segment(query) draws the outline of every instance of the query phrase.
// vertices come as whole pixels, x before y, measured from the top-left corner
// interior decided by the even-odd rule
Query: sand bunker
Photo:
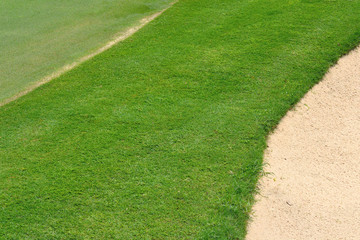
[[[260,182],[260,191],[262,196],[258,196],[258,201],[254,208],[253,220],[248,227],[248,240],[283,240],[314,239],[318,240],[325,239],[333,240],[344,239],[360,239],[360,47],[338,61],[338,64],[330,69],[325,78],[308,93],[295,108],[286,115],[268,141],[268,148],[265,155],[265,160],[269,165],[265,170],[273,173]]]

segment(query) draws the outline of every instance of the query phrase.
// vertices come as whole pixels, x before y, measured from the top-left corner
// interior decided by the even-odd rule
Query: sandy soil
[[[139,30],[159,16],[169,8],[179,1],[176,0],[171,3],[169,7],[150,16],[141,19],[138,25],[134,27],[130,28],[123,32],[118,33],[114,38],[103,46],[92,53],[88,55],[83,57],[72,63],[64,66],[60,69],[53,73],[45,77],[31,86],[10,98],[6,99],[0,103],[0,107],[5,105],[31,92],[37,88],[47,83],[69,71],[75,68],[86,61],[105,51],[109,49],[118,43],[125,40],[134,34]]]
[[[265,162],[270,163],[265,170],[272,173],[261,180],[260,191],[262,196],[258,196],[258,201],[254,208],[253,221],[249,223],[247,240],[296,240],[300,239],[317,240],[360,239],[360,47],[338,61],[338,64],[329,70],[324,79],[309,92],[295,108],[286,115],[268,141],[268,148],[265,155]]]

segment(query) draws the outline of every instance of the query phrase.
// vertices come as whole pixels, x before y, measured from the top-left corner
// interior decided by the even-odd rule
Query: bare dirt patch
[[[343,239],[359,239],[360,233],[360,90],[360,47],[338,61],[338,64],[331,68],[323,80],[308,93],[295,108],[286,115],[268,141],[268,148],[265,155],[265,161],[269,164],[265,171],[273,173],[262,179],[260,186],[261,195],[254,207],[253,221],[249,223],[247,240],[252,240]]]

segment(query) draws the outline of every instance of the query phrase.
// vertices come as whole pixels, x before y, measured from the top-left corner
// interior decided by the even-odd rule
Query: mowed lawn
[[[61,77],[0,109],[0,238],[7,239],[244,239],[257,179],[262,170],[262,157],[267,135],[289,108],[299,100],[310,87],[320,80],[328,68],[342,55],[354,47],[360,40],[360,0],[181,0],[177,4],[132,37]]]
[[[13,95],[61,67],[95,50],[110,40],[119,32],[135,24],[142,18],[168,6],[171,0],[68,0],[64,1],[48,0],[0,0],[0,102]]]

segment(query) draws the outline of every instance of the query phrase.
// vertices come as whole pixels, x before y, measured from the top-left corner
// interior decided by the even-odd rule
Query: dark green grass
[[[26,96],[0,109],[0,238],[11,239],[243,239],[257,179],[262,167],[262,156],[267,135],[285,113],[312,86],[317,82],[334,62],[358,43],[360,34],[360,1],[326,0],[181,0],[175,6],[131,38],[72,71]]]

